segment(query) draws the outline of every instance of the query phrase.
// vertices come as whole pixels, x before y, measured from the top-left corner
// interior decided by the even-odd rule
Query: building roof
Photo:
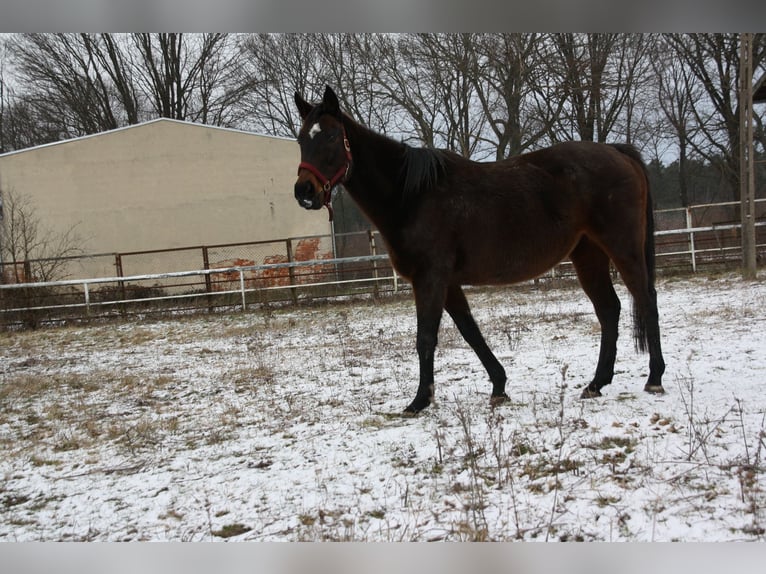
[[[91,138],[95,138],[128,130],[138,129],[148,125],[163,122],[207,129],[224,131],[233,133],[249,135],[262,138],[266,138],[287,141],[296,141],[292,138],[260,134],[249,131],[231,128],[216,126],[162,117],[135,124],[133,124],[110,130],[44,144],[12,151],[0,154],[0,158],[36,150],[49,147],[63,145]]]

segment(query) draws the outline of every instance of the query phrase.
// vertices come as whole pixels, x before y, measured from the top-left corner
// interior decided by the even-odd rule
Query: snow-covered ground
[[[623,308],[616,378],[600,399],[582,401],[579,391],[591,378],[598,352],[598,326],[589,302],[578,288],[469,290],[468,296],[483,332],[508,372],[511,402],[493,410],[489,407],[490,384],[480,364],[445,315],[436,360],[436,404],[414,419],[398,416],[413,397],[417,382],[413,303],[409,298],[254,310],[249,313],[0,333],[0,541],[132,540],[345,540],[368,541],[484,540],[711,541],[766,539],[766,396],[766,284],[727,276],[659,280],[658,291],[666,364],[664,397],[643,393],[649,358],[634,351],[630,331],[630,301],[619,287]]]

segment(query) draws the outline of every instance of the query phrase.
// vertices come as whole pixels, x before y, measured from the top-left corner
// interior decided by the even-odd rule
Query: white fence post
[[[693,227],[693,222],[691,210],[691,207],[686,207],[686,224],[689,235],[690,247],[690,251],[692,267],[693,272],[696,273],[696,259],[695,238],[694,231],[692,231]]]
[[[86,311],[86,315],[90,316],[90,299],[89,284],[86,282],[83,283]]]
[[[244,276],[244,269],[239,269],[240,288],[242,301],[242,311],[246,311],[247,307],[246,302],[246,296]]]

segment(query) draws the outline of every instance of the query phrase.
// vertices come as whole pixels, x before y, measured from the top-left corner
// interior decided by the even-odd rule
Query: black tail
[[[650,186],[648,171],[639,152],[632,145],[624,144],[611,144],[620,152],[637,162],[641,167],[644,175],[646,187],[646,204],[644,253],[648,283],[647,287],[651,303],[656,305],[656,291],[655,286],[656,270],[654,233],[655,229],[653,205],[653,201]],[[646,325],[646,315],[647,309],[642,309],[634,302],[633,309],[634,329],[633,333],[636,349],[642,352],[646,352],[648,348],[648,341]]]

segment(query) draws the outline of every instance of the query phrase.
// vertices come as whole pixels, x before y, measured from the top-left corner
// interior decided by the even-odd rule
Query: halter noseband
[[[345,165],[340,167],[338,171],[330,178],[326,177],[317,167],[308,162],[299,162],[298,171],[305,169],[311,172],[322,184],[322,188],[324,193],[323,204],[328,208],[330,222],[333,218],[333,211],[331,203],[331,193],[333,188],[338,184],[347,181],[352,163],[352,158],[349,141],[346,134],[344,126],[343,131],[343,142],[346,159]]]

